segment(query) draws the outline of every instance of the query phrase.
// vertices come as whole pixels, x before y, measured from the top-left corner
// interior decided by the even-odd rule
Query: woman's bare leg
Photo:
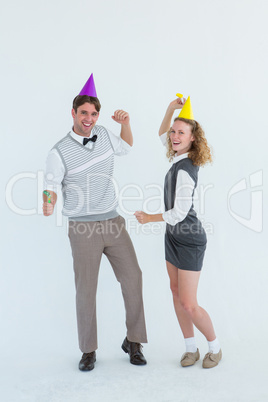
[[[178,288],[179,300],[181,305],[184,310],[190,317],[193,323],[206,338],[209,341],[213,341],[216,337],[213,326],[212,322],[208,314],[203,308],[198,305],[197,300],[197,289],[201,270],[197,272],[178,269]]]
[[[166,261],[170,282],[170,287],[172,292],[175,311],[183,334],[184,338],[189,338],[194,336],[194,332],[193,323],[198,328],[208,341],[213,341],[216,337],[212,323],[212,322],[207,312],[197,304],[197,289],[200,275],[200,271],[197,272],[193,271],[188,271],[179,269],[172,264]]]
[[[170,280],[170,287],[172,292],[173,298],[173,302],[176,315],[179,322],[180,327],[182,331],[184,338],[189,338],[194,337],[194,329],[192,320],[190,316],[184,309],[181,304],[179,299],[178,286],[178,268],[166,261],[167,269]]]

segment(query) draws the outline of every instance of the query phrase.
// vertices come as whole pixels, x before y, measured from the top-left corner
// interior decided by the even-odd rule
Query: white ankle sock
[[[220,344],[217,338],[215,340],[210,342],[208,340],[209,352],[213,352],[211,353],[215,354],[219,353],[220,349]]]
[[[192,337],[188,338],[184,338],[186,347],[186,352],[188,352],[195,353],[197,351],[196,340],[195,342],[195,337]]]

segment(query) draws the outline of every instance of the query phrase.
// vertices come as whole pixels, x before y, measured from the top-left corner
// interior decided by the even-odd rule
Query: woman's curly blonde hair
[[[190,149],[188,152],[188,157],[192,160],[194,165],[203,166],[207,163],[212,163],[212,157],[210,148],[205,137],[205,134],[200,124],[196,121],[178,117],[173,120],[175,121],[183,121],[191,126],[192,133],[194,137],[194,141],[193,141]],[[167,133],[167,152],[166,154],[170,161],[172,161],[177,152],[172,149],[172,144],[170,138],[170,133],[173,129],[171,127]]]

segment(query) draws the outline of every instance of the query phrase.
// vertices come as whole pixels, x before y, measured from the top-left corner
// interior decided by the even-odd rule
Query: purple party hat
[[[79,94],[80,96],[85,95],[93,97],[97,97],[97,95],[94,82],[93,75],[92,73],[86,83],[82,89]]]

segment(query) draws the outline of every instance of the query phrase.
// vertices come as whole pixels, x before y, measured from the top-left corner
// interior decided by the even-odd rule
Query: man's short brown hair
[[[79,95],[75,97],[73,101],[73,108],[75,111],[76,114],[77,112],[78,107],[83,105],[85,103],[89,103],[94,105],[97,112],[99,112],[101,108],[101,105],[99,100],[97,97],[93,97],[86,95]]]

